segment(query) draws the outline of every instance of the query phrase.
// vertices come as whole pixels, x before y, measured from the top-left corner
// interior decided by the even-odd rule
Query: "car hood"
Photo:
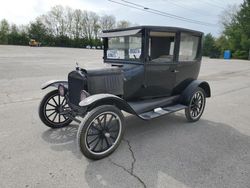
[[[122,75],[122,71],[123,72],[121,68],[117,67],[107,67],[109,68],[93,69],[85,69],[81,70],[86,74],[87,77],[100,76],[115,75]]]

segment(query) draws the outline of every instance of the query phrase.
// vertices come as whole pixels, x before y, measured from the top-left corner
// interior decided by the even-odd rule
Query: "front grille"
[[[68,74],[68,83],[69,99],[70,103],[71,103],[78,106],[80,101],[80,93],[82,90],[86,90],[87,88],[86,78],[85,75],[82,74],[77,71],[73,71]]]

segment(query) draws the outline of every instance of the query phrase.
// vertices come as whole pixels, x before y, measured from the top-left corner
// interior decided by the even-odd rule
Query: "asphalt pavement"
[[[41,122],[38,116],[38,106],[41,99],[50,89],[40,90],[41,84],[52,79],[67,79],[67,73],[74,69],[76,61],[82,67],[89,68],[104,67],[102,60],[102,50],[94,50],[67,48],[52,48],[42,47],[38,48],[15,46],[0,46],[0,181],[0,188],[34,187],[43,188],[68,187],[72,188],[121,187],[127,188],[138,187],[200,188],[209,188],[250,187],[250,61],[236,60],[224,60],[203,58],[199,79],[207,80],[211,86],[212,97],[208,99],[204,113],[200,121],[193,123],[187,123],[183,111],[148,121],[141,120],[134,116],[126,115],[126,129],[124,139],[116,151],[107,158],[97,161],[92,161],[85,158],[79,151],[76,143],[77,123],[73,123],[68,127],[54,130],[47,127]]]

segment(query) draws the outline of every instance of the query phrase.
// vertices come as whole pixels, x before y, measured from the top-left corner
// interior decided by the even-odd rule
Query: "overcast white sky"
[[[115,4],[106,0],[1,0],[0,13],[0,20],[5,18],[12,23],[21,24],[27,24],[38,16],[45,13],[50,10],[53,6],[57,5],[68,6],[72,8],[93,11],[101,15],[104,14],[112,14],[119,20],[126,20],[139,25],[150,25],[173,26],[190,28],[202,31],[206,33],[210,32],[215,35],[219,35],[221,29],[219,25],[212,27],[198,25],[164,17],[138,10],[132,8],[128,8],[121,5]],[[127,0],[136,3],[165,12],[191,19],[218,24],[218,15],[229,5],[242,3],[244,0]]]

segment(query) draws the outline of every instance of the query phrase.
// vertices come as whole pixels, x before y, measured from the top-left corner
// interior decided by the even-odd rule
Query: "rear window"
[[[181,36],[180,44],[179,57],[179,61],[192,61],[196,60],[198,51],[198,47],[199,41],[200,38],[197,36],[193,36],[189,34],[182,33]]]

